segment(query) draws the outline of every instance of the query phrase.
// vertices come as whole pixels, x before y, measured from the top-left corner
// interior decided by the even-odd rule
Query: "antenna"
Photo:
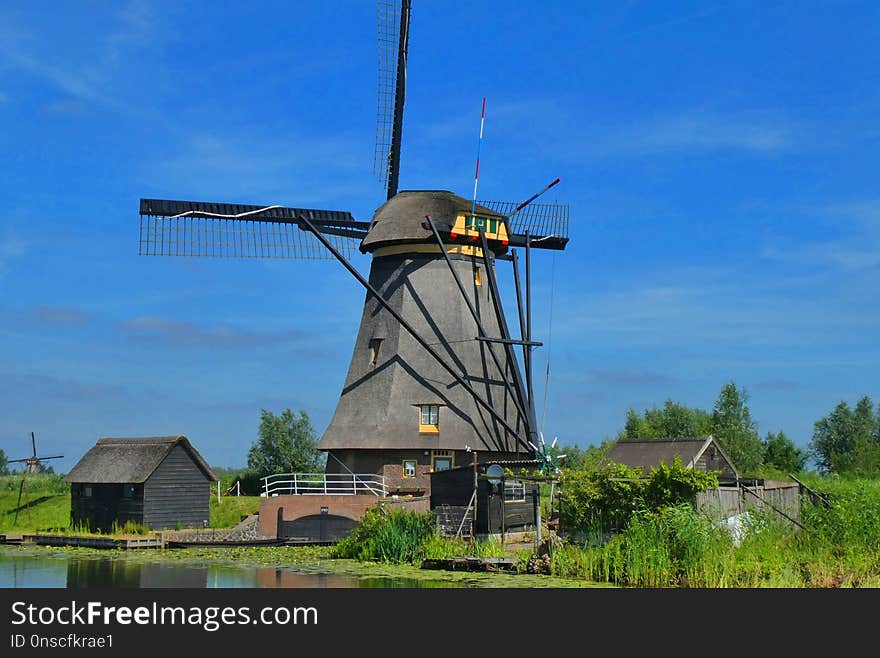
[[[479,170],[481,145],[483,137],[485,115],[486,99],[484,96],[482,102],[481,116],[479,136],[477,153],[475,175],[472,208],[472,219],[475,214],[475,208],[477,195],[477,191]]]
[[[387,199],[392,198],[397,192],[398,186],[406,76],[411,0],[378,0],[378,101],[376,139],[373,169],[380,181],[387,184]]]

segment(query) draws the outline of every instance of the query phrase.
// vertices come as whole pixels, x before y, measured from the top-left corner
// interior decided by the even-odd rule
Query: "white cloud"
[[[354,210],[337,204],[353,199],[375,198],[377,189],[370,172],[367,145],[341,136],[313,137],[280,137],[276,135],[248,134],[241,133],[233,136],[198,134],[183,142],[178,151],[163,161],[144,163],[148,169],[151,186],[166,190],[184,190],[185,194],[237,202],[279,203],[305,207],[316,204],[342,210]]]
[[[118,91],[116,82],[127,85],[131,74],[130,65],[134,57],[140,57],[145,46],[154,46],[157,39],[161,39],[161,31],[155,28],[155,22],[148,7],[138,0],[133,0],[121,6],[116,14],[107,22],[96,19],[86,26],[42,21],[35,15],[30,21],[15,21],[9,16],[1,17],[4,24],[0,29],[0,63],[5,63],[14,69],[41,80],[55,90],[65,93],[69,98],[56,101],[55,106],[70,101],[104,106],[123,111],[138,111],[138,106],[127,102]],[[59,34],[59,24],[61,29],[77,31],[77,39],[67,39],[68,34]]]
[[[576,100],[532,98],[526,101],[501,102],[487,109],[486,134],[499,142],[511,142],[518,149],[540,149],[542,153],[552,153],[561,158],[576,161],[670,155],[716,153],[743,153],[763,156],[803,149],[808,143],[806,126],[775,110],[719,110],[702,107],[683,108],[661,114],[623,113],[620,119],[604,120],[568,110],[577,106]],[[474,139],[480,114],[460,112],[460,106],[443,121],[430,124],[416,132],[419,138],[427,141],[459,138]]]
[[[795,126],[783,117],[767,112],[723,112],[708,110],[688,110],[678,113],[644,119],[633,119],[631,123],[608,126],[592,138],[581,155],[599,157],[642,156],[687,153],[726,152],[742,152],[758,154],[768,154],[795,149],[800,146],[801,139]]]
[[[847,271],[859,271],[872,270],[880,272],[880,199],[859,202],[835,204],[820,210],[827,222],[826,232],[835,237],[806,244],[791,244],[778,241],[764,246],[762,256],[777,261],[811,266],[830,267]]]
[[[836,289],[836,281],[827,281],[822,285],[802,285],[794,275],[784,280],[763,272],[748,273],[732,267],[724,278],[669,272],[661,274],[642,272],[645,279],[663,277],[670,285],[636,285],[588,294],[573,293],[573,297],[559,301],[565,313],[554,317],[554,338],[583,341],[629,351],[654,345],[668,353],[692,354],[700,350],[717,355],[774,346],[789,350],[837,344],[843,335],[854,341],[880,330],[880,313],[861,299],[862,293],[853,288]]]

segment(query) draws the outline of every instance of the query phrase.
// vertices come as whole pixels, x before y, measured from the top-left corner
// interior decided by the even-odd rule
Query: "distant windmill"
[[[30,521],[29,498],[26,486],[26,475],[31,474],[40,473],[42,462],[54,459],[64,458],[61,455],[38,457],[35,444],[35,434],[31,431],[32,447],[32,456],[25,458],[8,460],[7,464],[18,463],[25,463],[25,467],[22,473],[22,479],[20,483],[19,493],[16,508],[14,523],[17,523],[18,515],[21,508],[21,502],[23,491],[25,494],[25,504],[27,508],[29,522]]]
[[[39,457],[37,455],[35,443],[35,436],[34,432],[31,432],[32,446],[32,456],[25,458],[8,460],[7,464],[18,463],[25,463],[26,465],[24,471],[25,474],[40,473],[42,462],[47,460],[63,458],[64,456],[62,455]]]

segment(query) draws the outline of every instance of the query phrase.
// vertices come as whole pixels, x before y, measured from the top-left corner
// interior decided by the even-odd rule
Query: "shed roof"
[[[728,462],[732,464],[711,435],[704,437],[685,437],[666,439],[619,439],[610,449],[602,461],[624,464],[631,467],[639,467],[646,469],[657,467],[662,462],[670,466],[676,457],[680,458],[684,466],[690,468],[694,465],[708,446],[714,444]]]
[[[184,435],[175,436],[134,438],[100,438],[96,443],[79,461],[63,479],[67,482],[105,483],[144,483],[168,455],[179,444],[184,448],[210,481],[215,481],[219,479]]]

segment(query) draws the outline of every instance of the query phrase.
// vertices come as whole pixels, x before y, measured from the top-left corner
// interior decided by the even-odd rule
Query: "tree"
[[[267,410],[262,409],[258,431],[259,439],[252,444],[248,454],[248,468],[253,471],[262,475],[277,473],[306,472],[315,472],[323,470],[323,459],[316,448],[317,440],[314,428],[306,412],[301,409],[296,416],[290,409],[286,409],[278,416]]]
[[[763,464],[787,473],[797,473],[803,470],[810,454],[799,448],[781,430],[777,433],[768,432],[762,443]]]
[[[701,409],[688,407],[682,404],[667,400],[662,409],[655,408],[647,409],[641,414],[630,408],[627,413],[627,418],[624,430],[621,435],[622,438],[638,439],[653,438],[663,439],[668,438],[691,437],[705,436],[711,432],[711,416],[705,411]]]
[[[583,449],[576,445],[560,444],[558,447],[558,453],[566,457],[560,461],[561,468],[576,470],[593,470],[598,468],[602,459],[614,443],[614,439],[605,439],[597,446],[592,444]]]
[[[7,456],[4,451],[0,448],[0,475],[8,475],[9,473],[8,464],[8,460]]]
[[[853,413],[853,428],[854,432],[851,471],[865,474],[875,472],[880,468],[880,441],[878,441],[878,433],[880,433],[880,414],[875,415],[872,402],[868,396],[863,396],[857,403]]]
[[[748,405],[748,396],[745,389],[738,389],[734,382],[730,381],[723,386],[714,405],[711,420],[711,432],[722,448],[742,474],[754,473],[763,464],[763,450],[756,423],[751,417]]]
[[[851,409],[845,401],[841,401],[830,413],[815,422],[810,448],[820,471],[841,473],[854,472],[872,472],[880,469],[880,408],[875,415],[870,397],[864,396],[857,403],[855,409]]]
[[[713,435],[741,473],[754,473],[763,463],[763,450],[756,423],[751,417],[747,404],[748,397],[745,389],[739,390],[732,380],[723,386],[715,402],[712,413],[667,400],[662,408],[647,409],[640,414],[630,407],[627,413],[626,425],[618,438],[643,439],[664,439]]]

